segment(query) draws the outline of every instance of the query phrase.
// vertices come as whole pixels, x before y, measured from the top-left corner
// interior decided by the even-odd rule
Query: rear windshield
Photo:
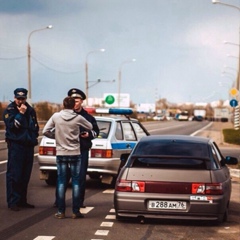
[[[97,124],[99,128],[99,133],[98,138],[104,138],[104,139],[108,138],[109,132],[110,132],[111,122],[103,121],[97,121]]]
[[[175,141],[169,142],[156,142],[152,141],[147,143],[145,142],[139,143],[134,152],[135,155],[158,155],[179,156],[190,156],[205,157],[209,157],[209,153],[208,146],[207,144],[196,143],[180,142],[173,142]]]
[[[151,144],[147,143],[141,144],[138,145],[133,154],[131,160],[131,166],[141,168],[156,168],[189,169],[210,169],[210,161],[208,152],[208,148],[206,144],[185,143],[177,142],[166,143],[152,142]]]

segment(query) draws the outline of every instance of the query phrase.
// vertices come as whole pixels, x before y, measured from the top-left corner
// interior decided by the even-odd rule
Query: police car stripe
[[[112,143],[111,145],[113,150],[116,149],[129,149],[133,148],[136,144],[135,142],[124,142],[122,143]]]

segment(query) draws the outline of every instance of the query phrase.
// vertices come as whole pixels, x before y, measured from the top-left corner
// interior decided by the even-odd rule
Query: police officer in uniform
[[[34,148],[38,143],[39,126],[38,124],[35,110],[26,102],[27,96],[28,91],[24,88],[17,88],[14,92],[14,102],[11,102],[5,110],[3,114],[3,118],[6,127],[6,131],[5,135],[8,148],[8,159],[6,177],[7,199],[8,208],[14,211],[18,211],[22,208],[34,208],[34,205],[27,203],[27,190],[32,170],[34,154]]]
[[[80,138],[81,160],[80,181],[80,206],[85,208],[84,204],[84,200],[86,184],[86,177],[88,165],[89,154],[89,150],[90,150],[92,146],[92,142],[91,140],[97,137],[99,133],[99,129],[95,118],[86,111],[82,106],[83,101],[87,98],[84,92],[79,89],[75,88],[73,88],[68,91],[68,96],[73,97],[75,100],[75,104],[74,111],[82,116],[89,121],[93,125],[93,129],[91,131],[87,130],[86,130],[82,127],[80,127]]]

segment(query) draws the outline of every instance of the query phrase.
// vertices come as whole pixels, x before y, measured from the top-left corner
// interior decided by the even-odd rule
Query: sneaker
[[[60,219],[64,219],[65,217],[65,213],[58,212],[55,214],[55,218]]]
[[[84,218],[84,215],[82,213],[78,212],[79,213],[73,213],[72,215],[72,219]]]

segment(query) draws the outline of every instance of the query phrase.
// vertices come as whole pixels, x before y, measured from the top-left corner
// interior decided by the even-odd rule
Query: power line
[[[58,72],[66,74],[75,74],[83,71],[79,71],[69,72],[61,71],[51,68],[40,61],[34,57],[32,55],[32,59],[33,59],[41,65],[46,68],[52,71]]]
[[[0,58],[0,60],[17,60],[22,59],[27,57],[25,56],[20,56],[22,57],[18,57],[6,58]]]

